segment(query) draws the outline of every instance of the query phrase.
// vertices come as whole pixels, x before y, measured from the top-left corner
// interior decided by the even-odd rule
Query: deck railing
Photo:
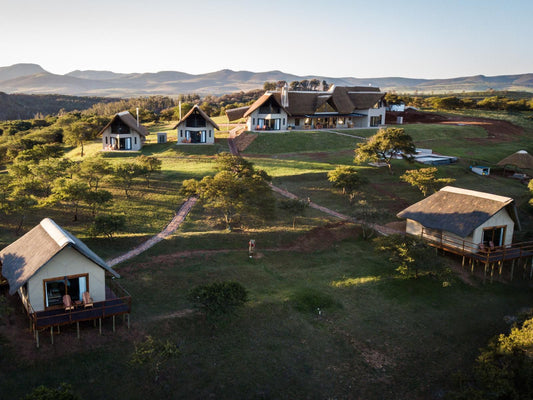
[[[533,242],[524,242],[511,244],[502,246],[490,247],[464,240],[441,233],[434,233],[423,228],[420,237],[426,241],[431,245],[452,253],[473,258],[483,262],[489,262],[510,260],[533,256]]]
[[[77,322],[99,319],[124,314],[129,314],[131,311],[131,295],[116,282],[111,282],[110,288],[106,288],[106,292],[112,294],[103,301],[94,302],[92,306],[85,307],[83,303],[78,305],[72,310],[66,311],[64,308],[40,311],[34,311],[30,303],[28,303],[28,313],[34,329],[38,329],[69,324]]]

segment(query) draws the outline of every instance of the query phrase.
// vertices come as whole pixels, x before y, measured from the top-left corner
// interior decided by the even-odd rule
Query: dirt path
[[[145,242],[128,252],[120,256],[107,261],[107,264],[111,267],[126,260],[130,259],[140,254],[153,246],[157,243],[174,233],[195,204],[198,198],[194,197],[190,197],[181,207],[169,224],[165,228],[165,229]]]

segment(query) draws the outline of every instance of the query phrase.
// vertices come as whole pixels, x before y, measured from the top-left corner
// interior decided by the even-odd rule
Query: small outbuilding
[[[122,111],[124,112],[117,113],[109,123],[99,132],[98,136],[102,135],[102,145],[104,151],[140,151],[148,134],[148,130],[136,119],[127,111]]]
[[[176,125],[173,129],[177,129],[177,144],[214,144],[215,140],[214,131],[220,129],[218,125],[196,104]]]
[[[448,186],[436,193],[414,204],[397,214],[398,217],[406,219],[406,233],[424,238],[434,242],[441,243],[443,247],[454,247],[469,252],[511,245],[515,226],[520,229],[515,202],[512,198],[471,190]]]

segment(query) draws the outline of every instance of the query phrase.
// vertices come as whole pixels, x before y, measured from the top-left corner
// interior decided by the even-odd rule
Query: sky
[[[533,73],[532,17],[533,0],[369,0],[186,0],[0,0],[0,67],[20,63],[37,63],[51,73],[64,74],[74,70],[107,70],[124,73],[139,72],[178,71],[197,74],[226,69],[260,72],[277,70],[298,75],[369,78],[373,77],[448,78],[483,74],[488,76]]]

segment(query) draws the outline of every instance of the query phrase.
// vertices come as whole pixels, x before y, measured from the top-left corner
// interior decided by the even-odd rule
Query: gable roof
[[[0,251],[0,260],[2,264],[2,274],[9,283],[10,288],[9,293],[13,294],[44,266],[57,254],[66,247],[71,247],[116,277],[120,277],[107,263],[86,246],[82,241],[67,231],[58,226],[51,218],[45,218],[36,226],[20,238]]]
[[[249,116],[262,105],[272,97],[284,111],[290,116],[303,116],[315,114],[318,108],[328,101],[332,104],[339,114],[349,114],[359,109],[367,109],[371,108],[386,95],[376,87],[340,87],[334,86],[327,91],[288,91],[288,96],[289,102],[287,107],[281,107],[281,92],[273,92],[267,91],[247,109],[243,108],[246,111],[241,115],[239,109],[228,110],[227,114],[230,121]]]
[[[205,120],[211,124],[218,130],[220,130],[219,126],[197,105],[194,105],[184,117],[180,120],[178,122],[172,129],[175,129],[191,115],[196,110]]]
[[[146,137],[149,133],[147,129],[142,125],[137,126],[137,120],[133,117],[129,111],[124,111],[116,114],[113,118],[98,134],[98,136],[102,134],[116,119],[119,119],[131,129],[139,133],[141,136]]]
[[[234,121],[243,118],[245,113],[247,112],[250,107],[251,106],[245,106],[243,107],[235,108],[226,110],[226,113],[229,121]]]
[[[502,209],[515,204],[512,198],[449,186],[446,186],[438,192],[403,210],[396,215],[401,218],[411,219],[418,222],[425,227],[450,232],[462,237],[468,236],[478,227]],[[513,207],[508,210],[511,217],[518,224],[517,214]]]

